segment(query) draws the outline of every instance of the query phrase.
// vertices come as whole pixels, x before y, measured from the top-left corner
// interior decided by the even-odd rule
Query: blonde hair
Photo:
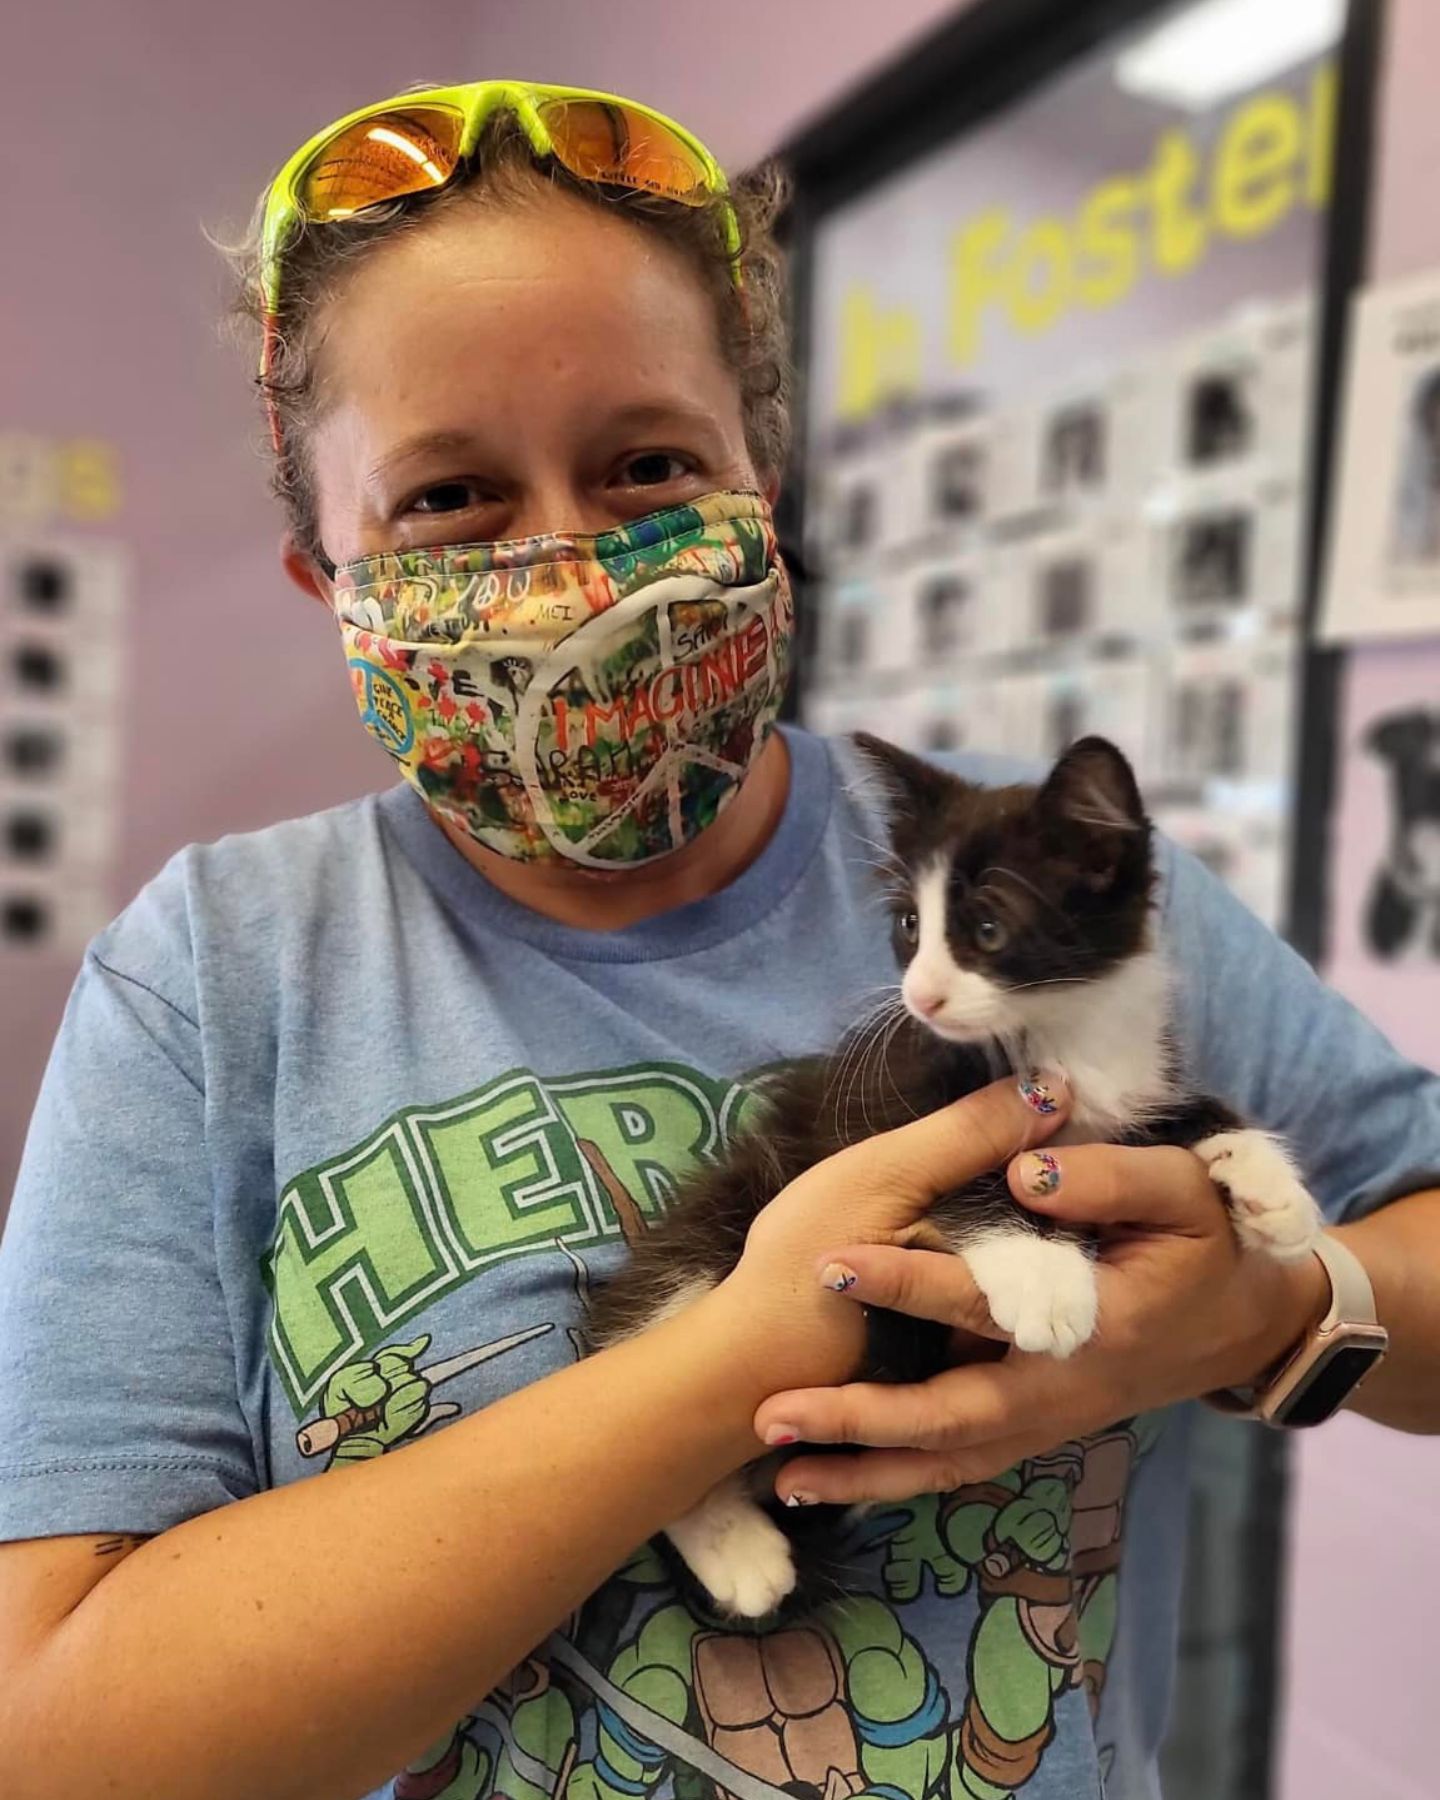
[[[786,269],[773,227],[787,200],[787,185],[778,165],[768,161],[733,181],[729,197],[739,224],[741,287],[736,287],[720,201],[693,208],[655,196],[581,181],[551,159],[539,159],[524,132],[509,115],[499,115],[488,124],[466,169],[446,189],[370,208],[355,218],[302,225],[284,249],[277,341],[270,374],[255,384],[278,411],[283,446],[271,465],[271,490],[281,502],[297,545],[330,568],[319,539],[308,430],[318,413],[315,319],[342,288],[349,271],[380,245],[474,200],[518,203],[544,182],[614,212],[680,250],[700,277],[714,305],[720,351],[739,382],[747,449],[762,476],[781,472],[789,449],[791,377]],[[230,264],[238,287],[227,318],[258,364],[265,309],[261,282],[260,229],[264,208],[263,194],[243,241],[232,246],[211,238]]]

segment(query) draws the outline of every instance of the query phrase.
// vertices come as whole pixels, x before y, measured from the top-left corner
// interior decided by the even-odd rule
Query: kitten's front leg
[[[1092,1256],[1083,1242],[1067,1235],[1042,1235],[1033,1230],[1003,1227],[984,1231],[958,1247],[986,1301],[995,1324],[1008,1334],[1018,1350],[1066,1358],[1093,1336],[1097,1323],[1098,1297]]]
[[[790,1541],[751,1495],[743,1469],[721,1481],[692,1509],[667,1527],[666,1535],[720,1609],[738,1617],[759,1619],[775,1611],[796,1586],[796,1572]]]
[[[1317,1204],[1305,1186],[1284,1143],[1259,1129],[1241,1128],[1216,1133],[1190,1145],[1226,1199],[1235,1234],[1245,1248],[1260,1250],[1281,1261],[1297,1261],[1309,1253],[1325,1224]]]
[[[1233,1229],[1243,1248],[1258,1250],[1285,1262],[1306,1256],[1325,1225],[1319,1207],[1304,1184],[1285,1143],[1271,1134],[1248,1126],[1220,1102],[1200,1096],[1163,1119],[1152,1121],[1145,1134],[1148,1141],[1174,1143],[1190,1149],[1200,1158],[1226,1202]]]

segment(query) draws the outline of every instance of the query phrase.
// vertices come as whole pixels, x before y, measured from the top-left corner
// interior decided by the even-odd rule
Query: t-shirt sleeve
[[[1226,1101],[1249,1120],[1286,1137],[1324,1211],[1333,1221],[1363,1213],[1393,1198],[1440,1184],[1440,1078],[1402,1056],[1350,1003],[1324,985],[1307,963],[1244,907],[1200,861],[1166,841],[1161,848],[1164,939],[1177,976],[1180,1047],[1188,1076],[1197,1088]]]
[[[194,1008],[106,960],[104,936],[88,955],[72,993],[42,1086],[0,1250],[0,1540],[88,1532],[152,1533],[257,1490],[253,1444],[238,1400],[233,1336],[217,1271],[205,1129],[204,1070]]]

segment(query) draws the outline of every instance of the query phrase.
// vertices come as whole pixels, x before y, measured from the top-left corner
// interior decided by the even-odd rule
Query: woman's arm
[[[1348,1401],[1348,1408],[1389,1427],[1416,1433],[1440,1434],[1440,1189],[1409,1195],[1360,1220],[1339,1227],[1336,1234],[1352,1248],[1367,1270],[1375,1295],[1377,1315],[1391,1334],[1388,1354]]]
[[[94,1575],[46,1568],[44,1599],[35,1591],[40,1562],[35,1539],[0,1547],[0,1791],[12,1800],[103,1790],[110,1800],[350,1800],[381,1785],[462,1717],[640,1544],[756,1451],[749,1420],[763,1393],[727,1353],[728,1299],[717,1294],[641,1336],[551,1376],[394,1453],[226,1505],[140,1543],[73,1604]]]
[[[934,1197],[1062,1124],[1067,1100],[1058,1081],[1059,1111],[1034,1113],[1009,1081],[838,1155],[799,1178],[761,1215],[738,1269],[716,1290],[650,1330],[387,1455],[204,1512],[139,1545],[95,1583],[38,1563],[35,1539],[0,1548],[0,1793],[12,1800],[102,1789],[110,1800],[348,1800],[381,1785],[468,1712],[639,1545],[759,1450],[750,1429],[754,1409],[777,1384],[840,1381],[860,1357],[862,1315],[812,1279],[809,1267],[831,1232],[879,1244],[901,1242]]]

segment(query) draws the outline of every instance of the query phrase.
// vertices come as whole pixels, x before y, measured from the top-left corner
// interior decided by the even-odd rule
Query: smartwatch
[[[1250,1389],[1226,1389],[1204,1396],[1207,1404],[1235,1416],[1260,1421],[1273,1426],[1295,1428],[1318,1425],[1330,1419],[1383,1357],[1388,1345],[1388,1331],[1377,1321],[1372,1287],[1362,1262],[1336,1237],[1324,1233],[1312,1248],[1326,1270],[1331,1294],[1328,1310],[1276,1367]]]

